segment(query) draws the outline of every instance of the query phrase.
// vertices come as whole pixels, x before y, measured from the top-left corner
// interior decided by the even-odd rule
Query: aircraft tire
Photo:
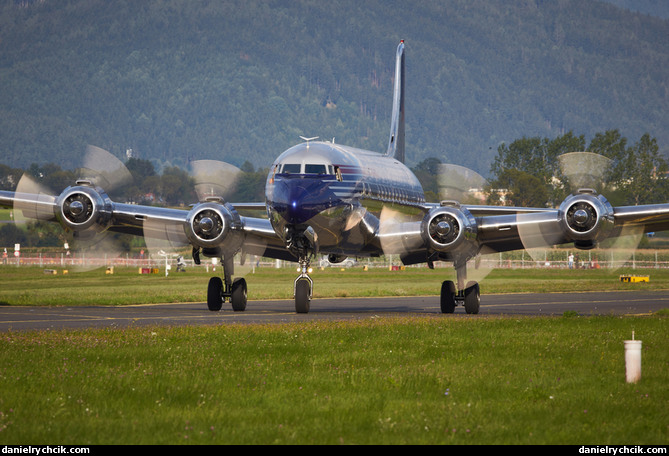
[[[209,311],[220,311],[222,307],[222,289],[223,285],[220,277],[212,277],[209,281],[207,295],[207,303]]]
[[[310,284],[308,280],[304,279],[297,281],[295,292],[295,308],[297,313],[308,313],[310,308]]]
[[[467,314],[478,314],[480,306],[480,291],[479,284],[475,282],[469,282],[465,290],[465,297],[464,304],[465,310]]]
[[[247,286],[246,282],[244,278],[236,278],[233,282],[232,287],[231,302],[233,311],[243,311],[246,309],[247,299]]]
[[[455,285],[453,281],[447,280],[442,283],[441,292],[440,305],[442,313],[454,313],[456,305],[455,292]]]

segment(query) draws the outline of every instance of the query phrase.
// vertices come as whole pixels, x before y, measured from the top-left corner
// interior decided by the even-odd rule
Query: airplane
[[[210,278],[207,289],[208,310],[219,311],[228,300],[234,311],[245,311],[247,303],[247,284],[243,277],[234,278],[234,256],[239,253],[299,263],[299,274],[293,283],[296,313],[309,313],[314,287],[310,263],[320,255],[327,255],[331,263],[338,263],[349,257],[376,257],[384,255],[398,255],[404,265],[427,264],[431,269],[437,261],[453,263],[457,280],[443,280],[440,292],[440,312],[453,313],[457,305],[463,305],[467,314],[479,314],[481,298],[479,283],[468,280],[468,265],[483,253],[500,252],[571,243],[578,249],[590,249],[605,239],[623,235],[628,231],[655,232],[669,229],[669,204],[613,207],[604,196],[589,188],[582,188],[565,198],[558,208],[507,207],[465,203],[455,200],[445,200],[438,203],[427,203],[419,180],[405,164],[405,42],[401,40],[396,51],[391,124],[387,149],[384,153],[364,150],[310,137],[280,154],[271,165],[266,181],[264,202],[231,203],[215,191],[205,194],[188,210],[119,203],[112,200],[102,186],[106,179],[82,178],[56,196],[40,191],[0,191],[0,206],[21,210],[26,217],[57,222],[77,235],[98,236],[106,232],[127,233],[191,246],[194,263],[200,264],[201,256],[220,259],[223,274]],[[266,218],[240,215],[246,209],[266,210]]]

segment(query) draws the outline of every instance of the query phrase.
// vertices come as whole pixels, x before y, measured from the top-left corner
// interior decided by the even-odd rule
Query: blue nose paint
[[[276,180],[273,192],[271,204],[273,209],[284,219],[287,224],[294,225],[305,223],[323,211],[331,207],[337,203],[338,199],[328,187],[328,183],[319,178],[306,178],[290,177]]]

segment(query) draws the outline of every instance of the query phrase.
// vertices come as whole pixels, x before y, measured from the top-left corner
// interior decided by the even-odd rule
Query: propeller
[[[191,174],[195,182],[195,190],[200,202],[212,197],[224,199],[233,192],[242,171],[235,166],[225,162],[214,160],[198,160],[191,162]]]
[[[182,223],[169,223],[148,218],[143,221],[144,241],[149,254],[156,260],[161,261],[177,258],[190,253],[188,248],[189,244],[184,232]]]
[[[53,206],[55,203],[56,197],[50,189],[36,181],[31,175],[24,173],[20,179],[15,190],[14,217],[15,223],[25,223],[28,219],[46,220],[50,220],[54,218],[54,211]]]
[[[132,182],[132,176],[123,163],[117,158],[101,148],[88,145],[83,158],[83,165],[74,172],[78,178],[78,182],[85,181],[110,193]],[[29,219],[52,220],[56,218],[54,210],[59,193],[25,172],[17,185],[14,208],[15,218],[19,224]],[[89,261],[73,265],[73,271],[83,271],[105,266],[101,263],[96,264],[90,257],[102,255],[107,261],[120,256],[123,250],[112,233],[107,232],[99,233],[94,225],[90,227],[73,233],[68,239],[67,245],[69,250],[88,257]],[[80,194],[73,194],[66,197],[63,203],[67,209],[69,221],[76,224],[85,219],[92,209],[91,202]]]
[[[112,194],[114,191],[132,183],[133,179],[131,174],[123,162],[107,151],[96,146],[88,145],[84,155],[83,166],[75,171],[78,176],[89,180],[95,185],[105,190],[108,194]]]
[[[412,214],[408,212],[401,212],[398,206],[397,208],[391,205],[384,205],[379,216],[379,227],[378,232],[382,249],[385,255],[398,255],[401,257],[407,256],[424,245],[420,231],[420,224],[423,214]]]
[[[596,153],[588,152],[571,152],[563,154],[558,157],[561,173],[567,178],[568,186],[572,192],[582,188],[591,188],[595,189],[601,193],[604,189],[606,182],[606,175],[611,165],[611,159]]]
[[[458,165],[441,163],[438,169],[438,175],[439,197],[444,200],[453,200],[465,205],[485,204],[485,195],[482,190],[488,185],[488,180],[472,169]],[[481,282],[494,268],[499,260],[492,254],[497,253],[483,247],[476,256],[468,260],[466,264],[468,281]]]
[[[593,194],[606,192],[606,176],[613,161],[604,156],[590,152],[570,152],[559,156],[558,160],[564,181],[563,186],[573,194],[580,192]],[[546,213],[521,213],[517,215],[518,229],[519,235],[528,254],[536,261],[543,261],[546,250],[563,241],[565,235],[559,225],[552,222],[556,216],[547,211]],[[627,225],[622,226],[617,236],[602,242],[601,249],[607,251],[607,261],[612,261],[616,264],[623,264],[630,258],[640,242],[643,235],[643,227]],[[581,227],[584,231],[589,228],[588,221],[596,221],[596,214],[593,207],[585,202],[577,202],[567,209],[564,216],[567,220],[573,221],[576,228]]]
[[[213,160],[198,160],[190,163],[190,175],[194,182],[194,187],[200,203],[208,200],[218,200],[222,202],[234,189],[241,170],[234,166],[224,162]],[[188,253],[189,242],[184,232],[183,223],[179,221],[171,222],[147,218],[144,222],[144,240],[150,254],[156,257],[175,257]]]
[[[576,190],[580,188],[592,188],[600,192],[606,191],[606,176],[612,164],[612,160],[599,154],[588,152],[570,152],[558,157],[563,174],[567,176],[572,190]],[[606,260],[618,265],[615,269],[620,268],[630,259],[640,243],[644,233],[643,226],[623,225],[618,236],[602,242],[601,250],[607,250]]]
[[[227,199],[235,189],[242,172],[239,168],[226,162],[214,160],[199,160],[191,162],[189,173],[194,183],[194,188],[200,203],[224,205]],[[159,221],[148,218],[144,222],[144,240],[150,253],[155,257],[172,258],[180,256],[192,255],[196,261],[200,261],[199,248],[192,248],[189,240],[185,233],[183,222],[179,221]],[[222,219],[217,218],[216,209],[212,208],[203,210],[197,213],[191,222],[197,227],[196,234],[204,239],[215,238],[222,226],[218,226]],[[253,264],[246,265],[246,253],[242,251],[238,263],[235,267],[235,277],[242,277],[253,270]],[[262,240],[253,244],[253,252],[264,251],[264,246]],[[215,268],[219,259],[212,259],[212,264]]]
[[[383,205],[379,219],[379,237],[384,254],[405,257],[425,246],[425,236],[429,236],[438,244],[448,244],[457,238],[460,231],[465,229],[463,225],[467,216],[466,204],[481,204],[486,201],[482,191],[486,184],[486,179],[476,172],[463,166],[451,164],[439,164],[437,172],[437,180],[439,197],[449,209],[440,213],[438,208],[433,208],[434,216],[425,226],[426,215],[423,211],[403,212],[390,204]],[[457,247],[457,251],[445,250],[445,254],[452,254],[460,258],[467,258],[466,264],[468,281],[482,281],[492,270],[496,259],[489,257],[490,251],[476,251],[473,245]],[[462,213],[459,221],[453,214]],[[424,228],[429,231],[423,233]]]
[[[485,202],[485,197],[481,190],[487,185],[487,180],[478,173],[468,168],[459,165],[449,164],[439,164],[437,181],[439,188],[439,195],[442,200],[452,200],[460,202],[462,204],[481,204]]]

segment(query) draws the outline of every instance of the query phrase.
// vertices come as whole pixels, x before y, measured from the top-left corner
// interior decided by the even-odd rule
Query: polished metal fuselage
[[[316,234],[320,253],[355,256],[375,256],[383,253],[378,237],[379,221],[383,209],[390,209],[419,220],[425,215],[422,206],[425,201],[422,187],[413,173],[400,161],[386,155],[325,142],[306,142],[288,149],[276,159],[269,172],[266,184],[266,202],[269,219],[278,236],[286,241],[294,233],[311,227]],[[310,165],[325,165],[325,172],[317,174],[306,172],[315,167]],[[292,169],[300,172],[282,172],[289,167],[283,165],[293,165]]]

